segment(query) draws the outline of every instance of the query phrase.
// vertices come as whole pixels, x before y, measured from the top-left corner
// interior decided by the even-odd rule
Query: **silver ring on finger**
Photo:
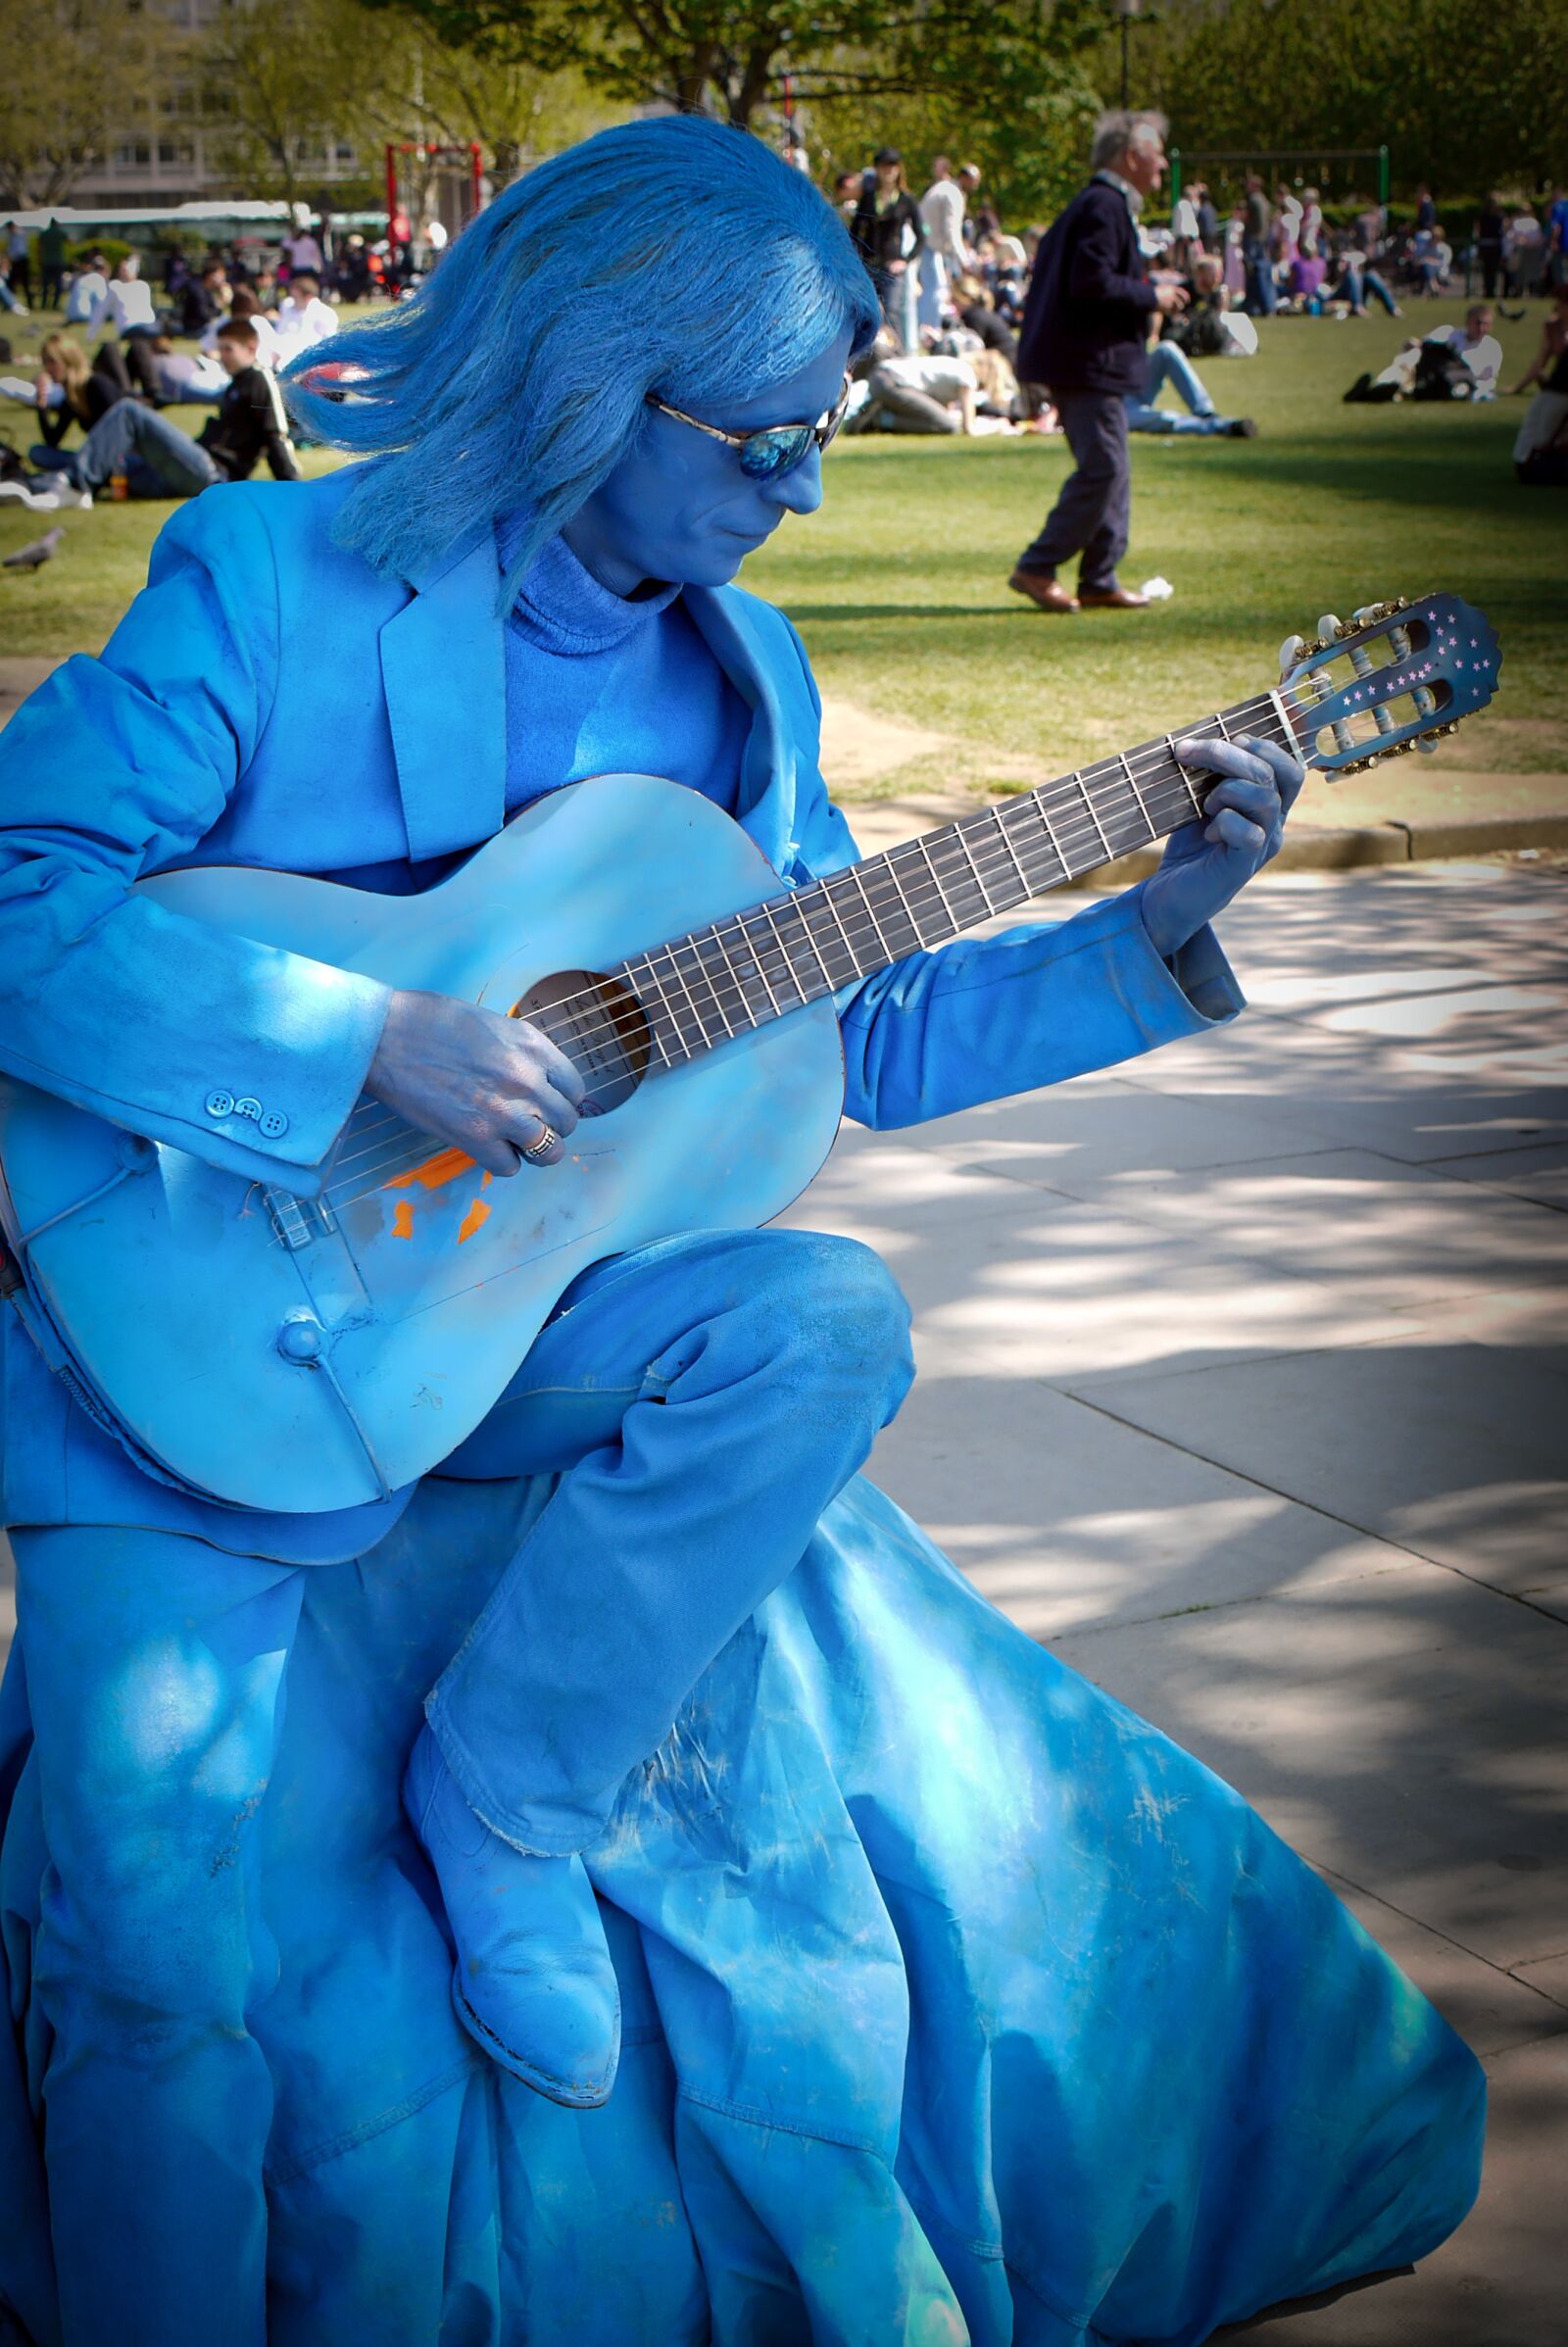
[[[540,1133],[533,1143],[520,1150],[519,1154],[525,1160],[532,1163],[542,1163],[559,1144],[560,1136],[542,1119]]]

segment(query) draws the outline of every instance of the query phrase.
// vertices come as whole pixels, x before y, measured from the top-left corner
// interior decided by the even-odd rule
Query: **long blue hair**
[[[613,468],[644,427],[650,389],[678,406],[716,406],[753,397],[800,371],[848,329],[857,352],[870,343],[881,320],[874,288],[840,218],[811,184],[754,136],[702,117],[672,116],[619,125],[563,152],[514,184],[461,233],[416,298],[343,330],[295,360],[285,375],[289,405],[311,438],[376,461],[358,469],[338,514],[334,535],[381,572],[413,579],[461,540],[522,507],[530,517],[503,594],[507,602],[535,555]],[[335,362],[363,370],[346,401],[308,387],[314,369]]]

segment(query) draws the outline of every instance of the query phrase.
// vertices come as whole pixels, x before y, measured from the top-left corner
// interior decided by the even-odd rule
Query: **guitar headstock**
[[[1485,616],[1455,596],[1438,593],[1413,603],[1402,598],[1365,608],[1348,624],[1326,616],[1311,641],[1292,637],[1281,650],[1281,695],[1306,763],[1331,775],[1358,772],[1397,751],[1431,750],[1465,717],[1489,703],[1497,687],[1501,651]]]

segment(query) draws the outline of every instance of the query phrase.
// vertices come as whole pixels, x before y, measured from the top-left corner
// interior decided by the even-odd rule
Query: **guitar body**
[[[843,1103],[843,1064],[836,1013],[824,999],[646,1078],[617,1106],[578,1125],[564,1164],[497,1181],[458,1153],[425,1143],[424,1161],[318,1214],[259,1184],[112,1127],[37,1090],[0,1078],[0,1161],[31,1289],[73,1367],[154,1463],[220,1499],[271,1511],[316,1512],[362,1504],[433,1469],[475,1428],[512,1377],[564,1290],[585,1266],[685,1229],[754,1227],[782,1210],[808,1183],[831,1149]],[[553,972],[606,972],[669,939],[788,892],[740,826],[699,794],[652,776],[612,776],[564,788],[534,804],[443,883],[419,897],[392,898],[262,869],[206,868],[160,875],[141,886],[171,910],[405,988],[443,992],[505,1012]],[[373,1177],[388,1119],[367,1100],[347,1127],[333,1172],[361,1152]]]

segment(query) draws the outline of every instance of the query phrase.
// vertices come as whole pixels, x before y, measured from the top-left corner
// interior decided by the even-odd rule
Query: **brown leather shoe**
[[[1080,606],[1085,609],[1133,610],[1148,608],[1152,600],[1147,596],[1118,586],[1105,589],[1085,588],[1081,586],[1078,599]]]
[[[1007,583],[1010,589],[1029,599],[1043,611],[1051,613],[1070,613],[1079,610],[1079,601],[1054,575],[1015,569]]]

